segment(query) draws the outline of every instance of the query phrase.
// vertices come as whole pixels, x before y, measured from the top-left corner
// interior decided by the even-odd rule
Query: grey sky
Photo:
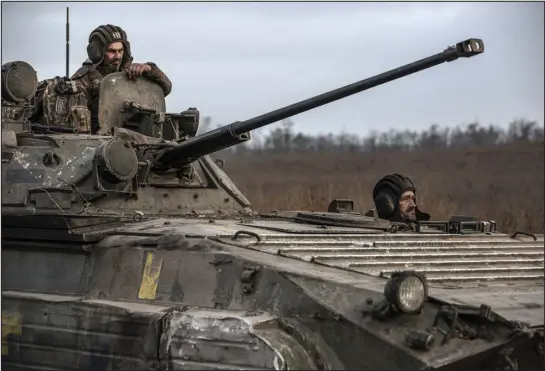
[[[10,3],[2,2],[2,63],[12,60],[25,60],[36,68],[41,79],[64,74],[65,32],[65,7],[70,5],[71,27],[71,74],[79,67],[85,58],[88,35],[99,24],[111,23],[119,25],[127,31],[136,62],[154,61],[167,73],[175,86],[167,101],[167,111],[177,112],[195,105],[203,116],[211,116],[214,124],[225,124],[254,116],[439,52],[449,45],[470,37],[483,38],[486,53],[476,57],[442,65],[294,117],[295,129],[310,133],[346,132],[364,134],[372,130],[385,131],[391,128],[423,129],[434,123],[452,126],[478,119],[481,123],[505,125],[514,118],[521,117],[537,120],[543,126],[544,108],[544,3],[196,3]]]

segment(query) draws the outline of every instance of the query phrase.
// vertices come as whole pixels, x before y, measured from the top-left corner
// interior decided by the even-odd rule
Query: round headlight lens
[[[393,305],[402,312],[410,314],[419,312],[427,299],[428,293],[427,283],[425,277],[418,273],[413,271],[402,271],[393,273],[386,285],[385,288],[384,294],[388,302]]]
[[[401,311],[406,312],[413,312],[418,311],[423,304],[426,298],[425,285],[420,277],[411,275],[404,278],[399,284],[397,292],[397,303]]]

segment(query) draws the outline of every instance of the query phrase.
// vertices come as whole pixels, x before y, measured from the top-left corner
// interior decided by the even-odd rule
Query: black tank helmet
[[[418,205],[416,202],[416,188],[411,179],[400,174],[392,174],[382,177],[377,183],[373,191],[373,198],[377,214],[381,219],[385,219],[396,222],[402,221],[399,209],[399,199],[404,192],[411,191],[415,193],[415,199],[416,207],[415,212],[417,221],[427,221],[430,219],[430,215],[419,210]]]
[[[121,27],[109,24],[99,26],[94,30],[91,33],[89,37],[89,43],[87,47],[87,51],[88,57],[93,64],[98,64],[102,62],[104,57],[104,53],[108,45],[115,42],[122,42],[124,46],[124,52],[122,62],[122,64],[126,63],[131,57],[130,43],[129,43],[126,32]]]

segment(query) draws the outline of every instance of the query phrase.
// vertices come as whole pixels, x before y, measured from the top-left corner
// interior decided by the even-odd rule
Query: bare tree
[[[279,126],[275,128],[265,135],[259,135],[252,133],[253,138],[250,142],[222,151],[222,153],[253,153],[260,152],[264,153],[319,152],[369,152],[392,151],[408,151],[432,149],[489,146],[513,142],[542,142],[544,137],[544,128],[535,121],[523,119],[516,119],[509,123],[507,130],[495,125],[482,126],[477,122],[472,122],[462,127],[458,126],[453,128],[441,127],[437,124],[433,124],[427,129],[420,132],[408,130],[399,131],[391,130],[381,133],[374,131],[362,138],[356,135],[347,133],[310,135],[294,131],[295,124],[292,120],[288,119],[282,121]],[[211,126],[211,117],[205,117],[199,129],[199,134],[208,131]]]

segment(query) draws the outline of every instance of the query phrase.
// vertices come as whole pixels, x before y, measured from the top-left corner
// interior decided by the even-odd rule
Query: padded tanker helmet
[[[122,65],[131,57],[130,44],[127,38],[127,34],[121,27],[109,24],[99,26],[94,30],[91,33],[89,37],[89,43],[87,47],[87,51],[88,57],[93,64],[98,64],[103,61],[105,49],[111,44],[115,42],[121,42],[124,46],[124,53],[122,61]]]
[[[377,214],[378,214],[379,218],[397,222],[402,220],[399,210],[399,200],[403,192],[412,191],[416,194],[416,187],[410,178],[399,174],[393,174],[382,177],[377,183],[373,191],[373,198]],[[416,205],[415,213],[417,221],[426,221],[430,219],[430,215],[419,210],[417,203]]]

